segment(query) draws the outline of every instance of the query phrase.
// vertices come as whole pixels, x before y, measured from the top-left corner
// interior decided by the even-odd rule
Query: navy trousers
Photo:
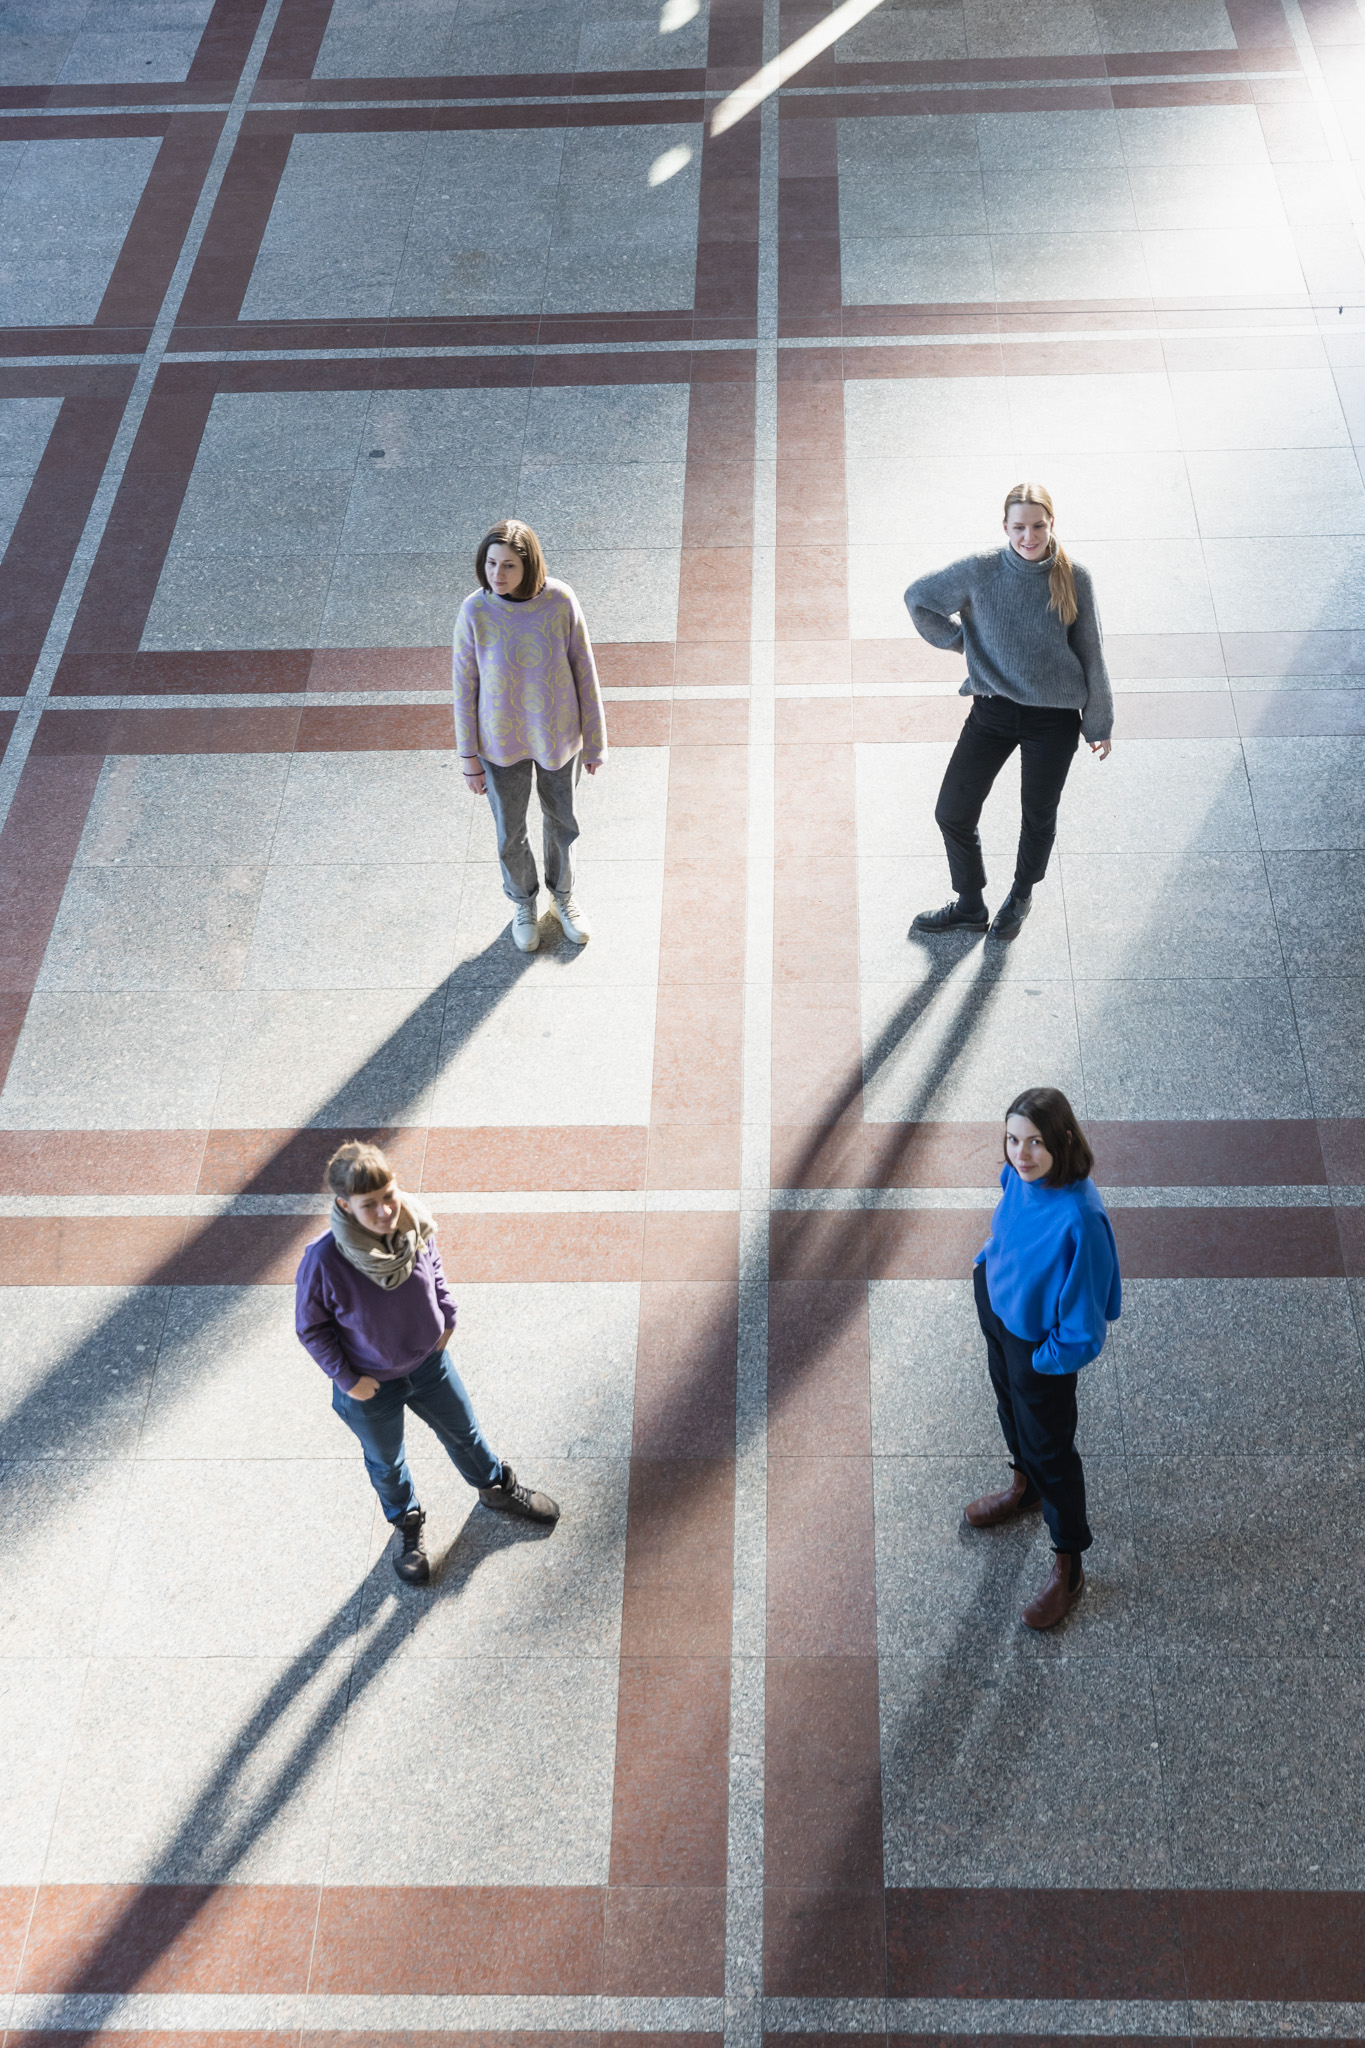
[[[986,1340],[989,1368],[1002,1429],[1015,1469],[1023,1472],[1040,1499],[1054,1549],[1068,1554],[1086,1550],[1093,1540],[1087,1517],[1083,1466],[1074,1444],[1077,1425],[1076,1374],[1044,1374],[1033,1370],[1033,1345],[1009,1332],[991,1307],[983,1263],[974,1267],[974,1289],[979,1321]]]

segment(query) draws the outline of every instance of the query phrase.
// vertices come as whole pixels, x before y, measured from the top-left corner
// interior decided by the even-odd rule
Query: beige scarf
[[[355,1218],[334,1200],[329,1227],[343,1257],[377,1286],[388,1291],[398,1288],[411,1277],[420,1248],[435,1233],[435,1217],[416,1197],[404,1194],[394,1232],[382,1238],[359,1226]]]

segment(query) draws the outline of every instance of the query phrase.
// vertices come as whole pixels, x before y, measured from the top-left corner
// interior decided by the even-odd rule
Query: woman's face
[[[1041,1180],[1053,1167],[1053,1156],[1045,1147],[1041,1133],[1029,1119],[1019,1114],[1013,1114],[1006,1121],[1006,1157],[1024,1182]]]
[[[492,590],[501,597],[509,597],[517,594],[525,572],[525,565],[520,555],[511,547],[505,544],[495,543],[489,547],[485,559],[485,571]]]
[[[383,1189],[347,1198],[338,1198],[338,1206],[349,1213],[362,1228],[378,1236],[387,1236],[394,1230],[400,1213],[402,1197],[396,1181],[391,1180]]]
[[[1039,505],[1028,502],[1016,502],[1009,507],[1004,523],[1004,529],[1012,549],[1025,560],[1038,561],[1047,554],[1052,542],[1052,517]]]

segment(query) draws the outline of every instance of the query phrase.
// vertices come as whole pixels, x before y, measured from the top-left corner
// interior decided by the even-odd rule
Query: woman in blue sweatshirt
[[[1121,1286],[1114,1232],[1091,1175],[1094,1156],[1066,1097],[1054,1088],[1033,1088],[1017,1096],[1006,1113],[1002,1193],[987,1241],[974,1264],[975,1297],[1000,1419],[1015,1476],[1009,1490],[975,1499],[964,1512],[972,1528],[992,1527],[1040,1504],[1057,1555],[1049,1582],[1022,1613],[1033,1629],[1048,1629],[1062,1620],[1083,1591],[1082,1553],[1090,1546],[1083,1468],[1075,1447],[1077,1373],[1101,1354],[1109,1324],[1121,1313]]]

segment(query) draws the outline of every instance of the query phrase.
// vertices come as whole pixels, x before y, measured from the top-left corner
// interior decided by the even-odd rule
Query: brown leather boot
[[[1085,1581],[1079,1555],[1054,1552],[1054,1565],[1049,1580],[1043,1589],[1023,1610],[1023,1619],[1028,1626],[1039,1631],[1050,1629],[1062,1621],[1083,1593]],[[1076,1583],[1071,1585],[1073,1561],[1076,1567]]]
[[[1040,1496],[1031,1490],[1030,1484],[1024,1472],[1017,1469],[1013,1472],[1011,1487],[1007,1490],[985,1495],[968,1504],[965,1510],[966,1519],[973,1528],[985,1528],[995,1526],[1040,1503]]]

